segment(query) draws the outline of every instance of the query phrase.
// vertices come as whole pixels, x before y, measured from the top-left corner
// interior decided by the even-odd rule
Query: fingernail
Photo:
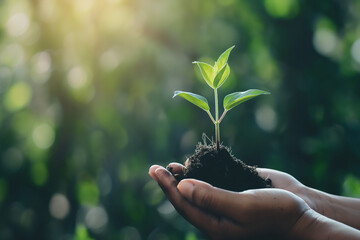
[[[178,185],[178,189],[182,195],[186,198],[191,201],[192,200],[192,196],[194,188],[195,187],[193,183],[189,182],[190,181],[182,180]]]
[[[149,169],[148,173],[151,175],[151,173],[155,171],[159,166],[157,165],[152,165]]]
[[[154,166],[151,166],[148,171],[149,176],[151,172],[151,171]]]

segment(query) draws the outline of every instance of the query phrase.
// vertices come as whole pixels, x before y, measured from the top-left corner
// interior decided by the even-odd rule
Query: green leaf
[[[204,79],[210,87],[214,88],[213,84],[214,76],[214,68],[210,65],[206,63],[196,61],[192,63],[199,65],[198,66]]]
[[[229,48],[224,52],[222,53],[216,62],[214,67],[216,71],[216,72],[222,69],[225,64],[227,63],[229,55],[230,55],[230,53],[235,46],[233,46]]]
[[[226,96],[225,97],[223,102],[224,108],[227,112],[228,111],[238,105],[257,96],[265,94],[270,94],[269,92],[255,89],[251,89],[243,92],[238,92],[232,93]]]
[[[209,111],[210,108],[209,107],[207,99],[199,95],[193,93],[180,91],[175,91],[174,94],[173,98],[177,96],[183,97],[185,99],[197,106],[206,111]]]
[[[222,69],[218,72],[214,79],[214,83],[213,81],[214,88],[218,88],[225,82],[228,77],[230,72],[230,68],[228,64],[225,64]]]

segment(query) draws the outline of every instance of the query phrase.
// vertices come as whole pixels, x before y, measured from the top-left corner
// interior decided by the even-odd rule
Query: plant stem
[[[217,151],[219,150],[220,132],[219,126],[219,122],[216,122],[215,124],[216,138],[216,147]]]
[[[213,123],[216,124],[216,122],[213,117],[210,111],[209,110],[205,112],[209,113],[208,114]]]
[[[215,128],[216,144],[216,149],[219,150],[220,137],[219,120],[219,116],[218,101],[218,97],[217,88],[214,89],[215,101]]]
[[[225,116],[227,112],[227,110],[224,110],[223,114],[222,115],[218,121],[219,123],[219,125]]]

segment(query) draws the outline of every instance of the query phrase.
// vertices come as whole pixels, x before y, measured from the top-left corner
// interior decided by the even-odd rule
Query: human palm
[[[309,208],[303,200],[291,192],[276,188],[249,190],[238,193],[216,188],[204,182],[192,179],[183,180],[178,184],[173,176],[163,168],[159,166],[153,166],[150,170],[150,175],[159,183],[170,202],[175,206],[179,213],[211,239],[246,239],[250,238],[283,239],[292,239],[291,235],[294,235],[295,227],[299,220]],[[174,174],[181,174],[184,166],[175,163],[168,166]]]
[[[289,174],[279,171],[271,169],[263,168],[256,168],[257,171],[261,177],[265,179],[267,178],[271,179],[272,186],[275,188],[282,189],[290,192],[296,195],[305,201],[309,206],[311,208],[321,214],[324,214],[324,207],[317,207],[317,201],[318,196],[309,192],[305,186],[295,178]],[[170,163],[167,167],[173,174],[177,174],[181,175],[187,163],[186,161],[185,166],[181,164],[177,163]]]
[[[274,188],[249,190],[241,192],[233,192],[214,187],[207,183],[194,179],[185,179],[178,183],[173,175],[182,174],[185,166],[177,163],[172,163],[167,167],[170,172],[158,165],[154,165],[150,168],[149,173],[153,179],[157,181],[168,199],[181,215],[211,239],[297,239],[306,240],[339,239],[360,240],[360,232],[355,229],[360,229],[358,218],[360,214],[360,199],[346,198],[340,196],[330,195],[320,191],[306,187],[290,175],[282,172],[269,169],[258,168],[259,175],[265,178],[271,178]],[[322,209],[323,214],[319,214],[318,209]]]

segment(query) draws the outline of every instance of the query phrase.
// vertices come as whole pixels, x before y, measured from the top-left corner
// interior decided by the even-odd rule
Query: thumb
[[[179,191],[185,198],[191,202],[198,202],[200,206],[202,201],[201,199],[201,202],[199,198],[204,198],[204,191],[212,191],[213,187],[209,184],[205,182],[199,180],[191,179],[186,179],[181,181],[180,182],[177,187]],[[194,196],[194,192],[195,192],[196,196]],[[196,187],[196,191],[193,190],[195,190]]]
[[[182,196],[195,205],[209,212],[219,215],[224,215],[232,218],[236,217],[235,212],[243,211],[247,204],[245,203],[249,202],[248,196],[245,194],[234,192],[229,191],[214,187],[211,185],[202,181],[197,180],[193,179],[185,179],[180,182],[177,187]]]

